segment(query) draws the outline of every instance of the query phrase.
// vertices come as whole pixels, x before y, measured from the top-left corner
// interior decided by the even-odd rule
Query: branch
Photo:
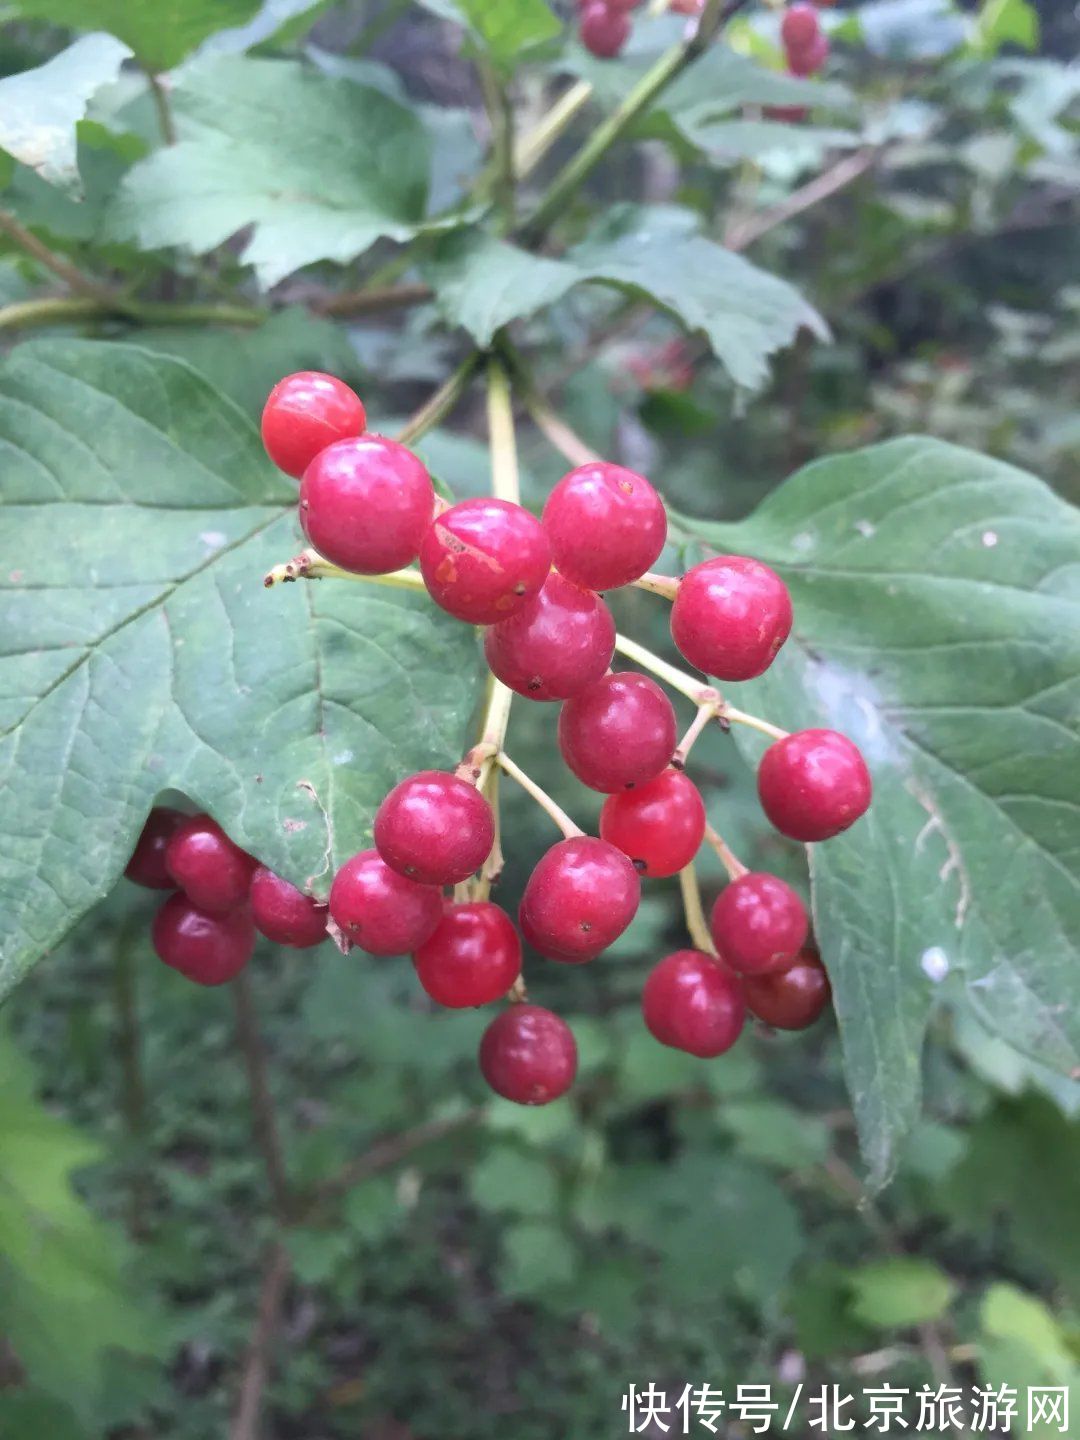
[[[361,1182],[398,1164],[416,1150],[445,1138],[458,1130],[479,1122],[485,1113],[483,1107],[476,1107],[458,1114],[428,1121],[408,1130],[374,1143],[368,1150],[344,1167],[315,1191],[300,1218],[307,1222],[330,1200],[345,1193]]]
[[[237,1404],[229,1432],[229,1440],[258,1440],[264,1390],[269,1377],[272,1348],[291,1265],[287,1250],[279,1241],[275,1241],[269,1251],[260,1288],[255,1323],[239,1388]]]
[[[396,285],[375,286],[328,296],[312,303],[311,308],[314,313],[327,317],[351,318],[379,311],[405,308],[431,299],[433,292],[429,286],[419,282]]]
[[[272,1095],[269,1083],[266,1051],[249,975],[246,969],[240,972],[230,986],[234,1003],[236,1031],[248,1078],[254,1136],[263,1159],[275,1215],[281,1224],[288,1223],[292,1210],[292,1199],[288,1183]]]
[[[880,157],[880,148],[867,147],[844,157],[776,205],[749,216],[741,222],[735,221],[729,226],[723,243],[729,250],[738,251],[746,249],[764,234],[809,209],[851,183],[869,170]]]
[[[114,298],[109,287],[84,274],[81,270],[53,251],[28,230],[8,211],[0,210],[0,231],[44,267],[60,278],[77,294],[105,302],[111,302]]]

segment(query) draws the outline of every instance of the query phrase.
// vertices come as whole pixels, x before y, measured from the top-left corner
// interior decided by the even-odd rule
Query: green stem
[[[492,136],[493,198],[502,215],[502,229],[507,230],[513,227],[514,220],[516,187],[513,115],[505,87],[491,62],[484,56],[477,61],[479,79]]]
[[[475,351],[457,368],[430,398],[411,418],[395,437],[401,445],[412,445],[437,426],[454,407],[465,391],[480,362],[480,355]]]
[[[264,577],[264,586],[269,589],[276,585],[301,580],[338,579],[425,592],[426,587],[420,571],[409,568],[378,575],[364,575],[348,571],[323,558],[313,549],[307,548],[291,560],[274,566]]]
[[[167,89],[160,76],[148,67],[144,67],[157,114],[159,125],[164,143],[168,146],[176,145],[178,137]]]
[[[566,838],[574,838],[584,834],[563,809],[529,776],[502,750],[497,757],[497,764],[550,816]]]
[[[717,952],[710,933],[703,906],[694,862],[692,860],[679,874],[680,886],[688,932],[696,948],[706,954],[716,958]]]
[[[488,366],[488,412],[489,440],[492,468],[492,495],[514,503],[520,503],[520,484],[511,389],[506,371],[499,360],[491,359]]]
[[[729,881],[733,881],[748,873],[748,867],[741,862],[719,834],[711,825],[706,825],[705,839],[714,850],[721,862],[727,874]]]
[[[557,100],[532,130],[520,139],[515,150],[515,170],[519,179],[527,176],[535,168],[588,102],[594,92],[590,82],[578,81]]]
[[[9,212],[0,209],[0,231],[35,260],[62,280],[77,294],[107,304],[113,303],[114,297],[109,287],[87,275],[61,256],[51,250]]]

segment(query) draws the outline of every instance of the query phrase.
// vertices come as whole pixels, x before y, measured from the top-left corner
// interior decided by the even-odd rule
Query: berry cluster
[[[577,0],[579,37],[583,46],[598,58],[610,59],[619,55],[628,41],[631,31],[630,13],[638,6],[641,0]]]

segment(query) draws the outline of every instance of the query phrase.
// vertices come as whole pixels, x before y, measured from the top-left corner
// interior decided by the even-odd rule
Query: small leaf
[[[573,1280],[579,1261],[573,1241],[563,1230],[554,1224],[537,1221],[524,1221],[507,1228],[503,1233],[503,1259],[499,1269],[500,1285],[507,1295],[540,1296]]]
[[[258,11],[262,0],[155,0],[151,5],[134,0],[13,0],[7,9],[27,17],[43,19],[55,24],[79,30],[103,30],[123,41],[144,65],[155,71],[169,71],[204,39],[218,30],[245,23]]]
[[[497,1211],[508,1211],[523,1215],[548,1215],[555,1209],[557,1189],[551,1165],[534,1155],[508,1146],[501,1146],[491,1150],[470,1172],[469,1187],[473,1200],[480,1208]]]
[[[896,1257],[869,1264],[850,1274],[849,1283],[852,1294],[852,1312],[858,1321],[882,1328],[903,1328],[939,1318],[949,1306],[955,1288],[947,1276],[931,1261],[915,1257]]]
[[[512,62],[523,52],[558,36],[562,27],[559,20],[542,0],[467,0],[421,0],[425,7],[440,16],[464,25],[469,34],[485,48],[497,65],[505,66]]]

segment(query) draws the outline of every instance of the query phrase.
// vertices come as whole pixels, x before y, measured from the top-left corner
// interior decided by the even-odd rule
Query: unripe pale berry
[[[614,793],[640,785],[654,778],[670,763],[677,741],[676,717],[668,696],[651,678],[634,672],[620,672],[603,677],[563,704],[558,721],[558,743],[565,763],[584,784],[603,793]]]
[[[742,978],[741,987],[747,1007],[758,1019],[775,1028],[790,1030],[802,1030],[813,1024],[828,1006],[831,996],[831,989],[826,971],[814,950],[804,949],[794,963],[782,972]]]
[[[361,435],[366,427],[366,414],[361,400],[350,387],[336,377],[319,372],[305,371],[285,377],[274,386],[264,408],[261,424],[263,442],[270,459],[288,475],[299,479],[316,455],[336,441]]]
[[[177,830],[188,818],[183,812],[167,807],[155,807],[147,818],[124,872],[128,879],[146,888],[175,890],[177,883],[165,867],[165,851],[168,843]]]
[[[585,588],[600,591],[627,585],[645,574],[659,557],[667,536],[667,519],[663,502],[648,480],[632,471],[608,462],[593,462],[570,471],[554,488],[544,507],[542,520],[551,542],[553,562],[566,578]]]
[[[547,535],[539,521],[521,506],[498,498],[467,499],[443,512],[431,523],[420,548],[420,566],[429,594],[444,610],[467,623],[487,625],[509,618],[540,590],[551,569],[551,553]]]
[[[782,834],[807,843],[828,839],[851,826],[868,809],[872,795],[872,780],[861,752],[846,736],[829,729],[811,729],[794,733],[773,743],[766,751],[759,766],[757,781],[760,801],[769,820]]]
[[[413,958],[419,980],[427,994],[441,1005],[453,1008],[473,1007],[489,1003],[505,995],[519,976],[521,968],[521,946],[516,930],[506,913],[495,903],[483,901],[448,905],[435,931],[416,951]]]
[[[777,574],[761,562],[742,556],[720,556],[695,566],[681,578],[672,607],[671,630],[676,646],[689,663],[711,676],[728,681],[748,680],[761,674],[769,667],[792,628],[792,607],[787,587]]]
[[[383,437],[367,436],[339,441],[320,452],[306,469],[300,486],[299,517],[308,540],[323,557],[345,569],[358,574],[382,574],[401,568],[415,560],[433,515],[435,499],[431,478],[420,460],[405,447]]]
[[[186,818],[169,839],[164,852],[164,866],[175,883],[184,890],[192,904],[205,911],[219,913],[235,908],[247,900],[253,871],[257,862],[230,839],[219,825],[206,814]]]
[[[614,653],[615,626],[610,612],[600,596],[575,584],[556,572],[551,574],[538,594],[513,617],[489,628],[484,639],[485,656],[490,669],[505,685],[526,698],[549,701],[569,699],[605,674]]]
[[[404,780],[385,797],[374,820],[374,839],[377,850],[388,866],[407,878],[429,885],[457,884],[476,872],[490,853],[494,839],[494,820],[489,804],[473,785],[445,771],[422,771]]]
[[[412,953],[430,937],[442,918],[443,902],[440,891],[434,886],[420,884],[391,870],[374,849],[356,854],[341,867],[334,879],[329,900],[330,915],[346,939],[372,955],[392,955]]]
[[[764,872],[749,872],[730,882],[718,897],[713,907],[710,922],[712,938],[725,965],[742,975],[759,975],[782,970],[794,962],[807,937],[808,919],[802,900],[793,889],[778,877]]]
[[[620,54],[631,34],[631,23],[626,13],[609,7],[605,0],[597,0],[580,11],[579,32],[583,46],[598,58],[613,58]]]
[[[712,1058],[730,1049],[741,1033],[745,1018],[745,1006],[737,980],[704,953],[693,950],[681,950],[660,961],[647,978],[643,992],[642,1005],[646,1026],[658,1041],[702,1058]]]
[[[622,934],[635,915],[640,898],[640,880],[631,862],[614,846],[594,837],[580,836],[562,840],[550,848],[533,869],[522,896],[519,919],[528,942],[550,958],[572,963],[592,959]]]
[[[644,785],[608,798],[601,809],[600,835],[629,857],[640,874],[651,879],[673,875],[690,863],[702,843],[706,824],[705,807],[697,787],[683,772],[669,768]]]
[[[563,1095],[572,1085],[577,1070],[577,1049],[570,1027],[551,1011],[535,1005],[513,1004],[493,1020],[482,1037],[479,1052],[480,1069],[489,1086],[502,1097],[523,1105],[545,1105]]]
[[[174,894],[165,901],[154,917],[151,936],[153,947],[162,961],[196,983],[208,986],[220,985],[234,978],[247,963],[254,950],[255,932],[249,910],[245,907],[214,915],[198,908],[183,894]]]
[[[267,868],[259,865],[252,875],[250,890],[251,913],[256,929],[264,936],[277,944],[300,949],[313,947],[327,938],[327,905],[319,902]]]

